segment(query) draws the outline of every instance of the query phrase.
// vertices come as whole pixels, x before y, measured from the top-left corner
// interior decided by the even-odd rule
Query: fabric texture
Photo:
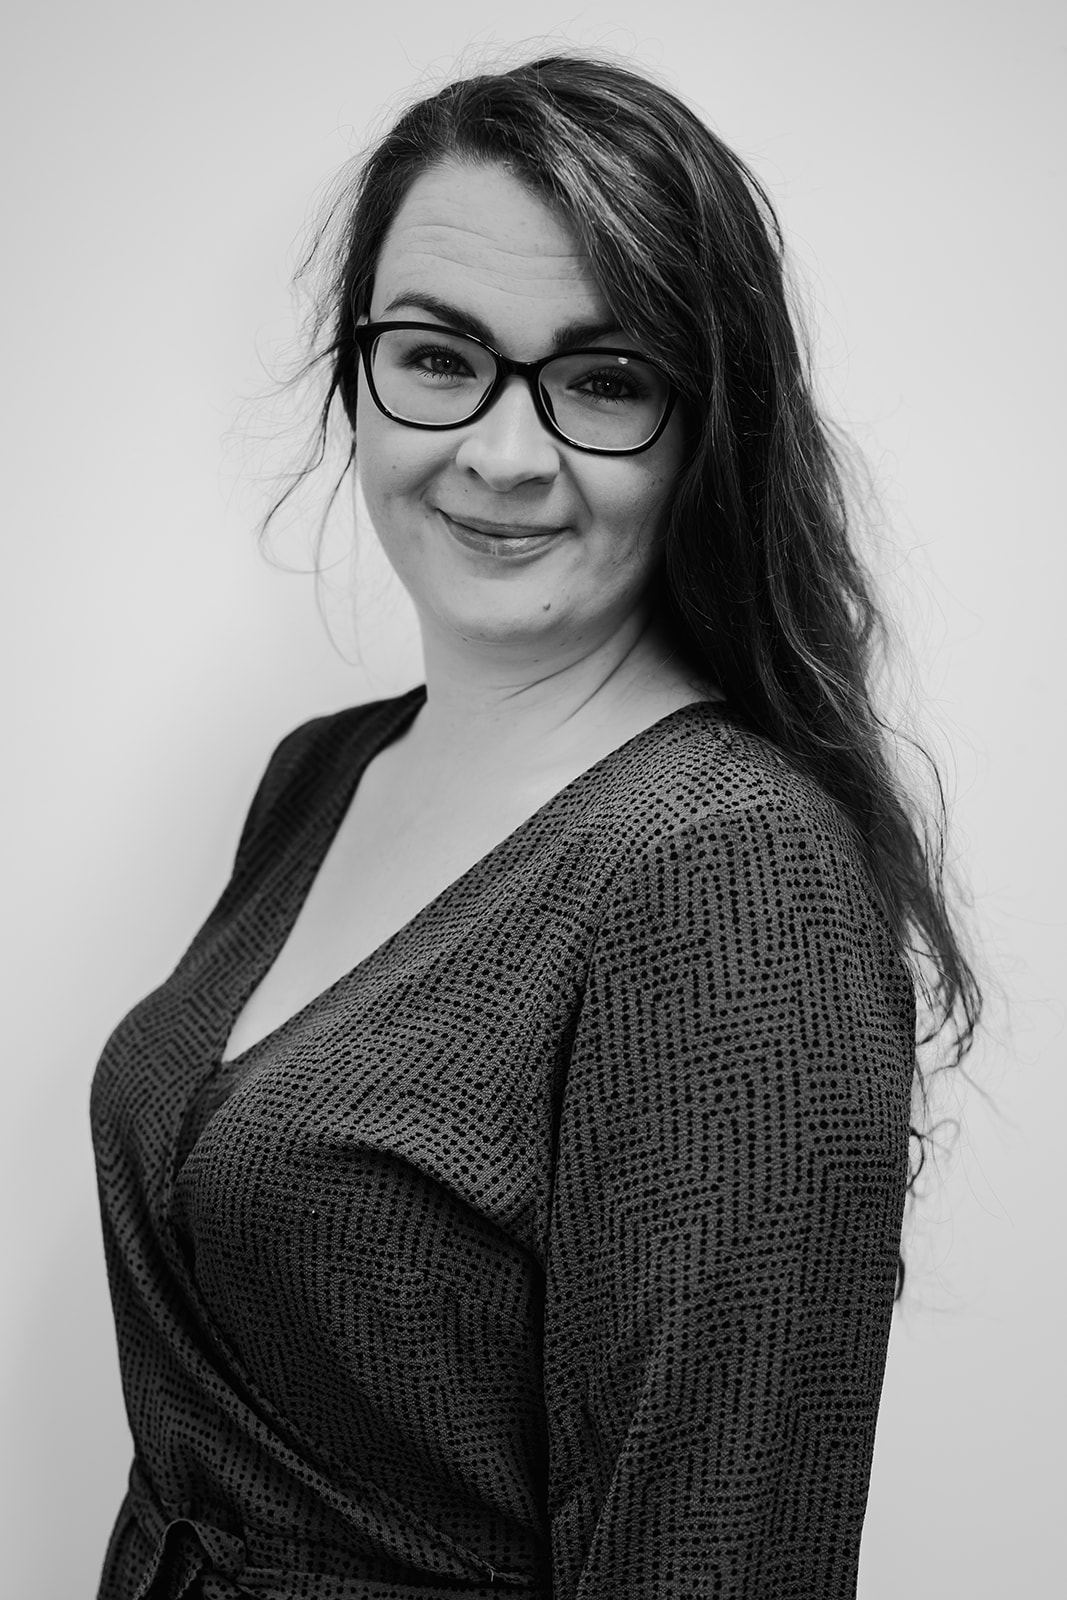
[[[93,1083],[92,1113],[105,1243],[135,1463],[104,1563],[99,1600],[417,1600],[520,1592],[531,1600],[841,1600],[854,1594],[905,1195],[914,1038],[913,986],[875,902],[850,830],[821,790],[708,701],[673,712],[585,771],[339,982],[233,1062],[221,1061],[234,1020],[282,947],[366,764],[409,724],[426,698],[423,688],[303,725],[275,751],[251,808],[228,887],[171,977],[128,1014],[107,1043]]]

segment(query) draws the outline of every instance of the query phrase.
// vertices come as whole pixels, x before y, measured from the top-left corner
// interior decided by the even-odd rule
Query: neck
[[[585,641],[560,654],[512,642],[466,640],[422,623],[427,699],[408,735],[412,748],[439,769],[489,773],[533,771],[573,762],[576,754],[619,742],[687,701],[716,697],[715,689],[700,684],[674,656],[669,642],[647,610],[637,609],[607,637],[591,645]]]

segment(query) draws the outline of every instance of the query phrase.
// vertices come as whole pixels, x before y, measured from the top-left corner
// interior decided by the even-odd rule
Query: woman
[[[962,1054],[976,1015],[976,989],[946,916],[938,874],[892,778],[866,682],[874,609],[848,541],[843,496],[785,308],[776,225],[743,165],[670,93],[616,66],[567,57],[457,83],[407,112],[368,160],[346,220],[317,352],[330,371],[321,438],[342,405],[374,524],[419,613],[427,682],[408,694],[311,722],[281,742],[253,801],[228,888],[173,975],[118,1027],[96,1073],[93,1107],[105,1235],[136,1463],[105,1562],[100,1596],[409,1597],[499,1594],[592,1598],[853,1596],[907,1182],[917,996]]]

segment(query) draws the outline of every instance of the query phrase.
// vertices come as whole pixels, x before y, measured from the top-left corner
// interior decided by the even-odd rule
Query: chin
[[[493,610],[486,606],[451,608],[433,611],[433,626],[443,628],[467,641],[495,645],[543,644],[555,638],[563,645],[567,621],[561,614],[558,600],[544,598],[525,605]]]

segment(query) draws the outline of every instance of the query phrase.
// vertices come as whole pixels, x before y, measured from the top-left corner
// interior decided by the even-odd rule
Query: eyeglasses
[[[660,436],[674,408],[676,393],[666,373],[654,362],[630,350],[600,347],[578,349],[532,362],[513,361],[479,339],[438,324],[390,321],[359,324],[354,331],[372,396],[381,413],[406,426],[436,430],[459,428],[485,413],[501,394],[508,376],[516,375],[527,383],[539,418],[554,435],[576,448],[593,453],[623,455],[647,450]]]

